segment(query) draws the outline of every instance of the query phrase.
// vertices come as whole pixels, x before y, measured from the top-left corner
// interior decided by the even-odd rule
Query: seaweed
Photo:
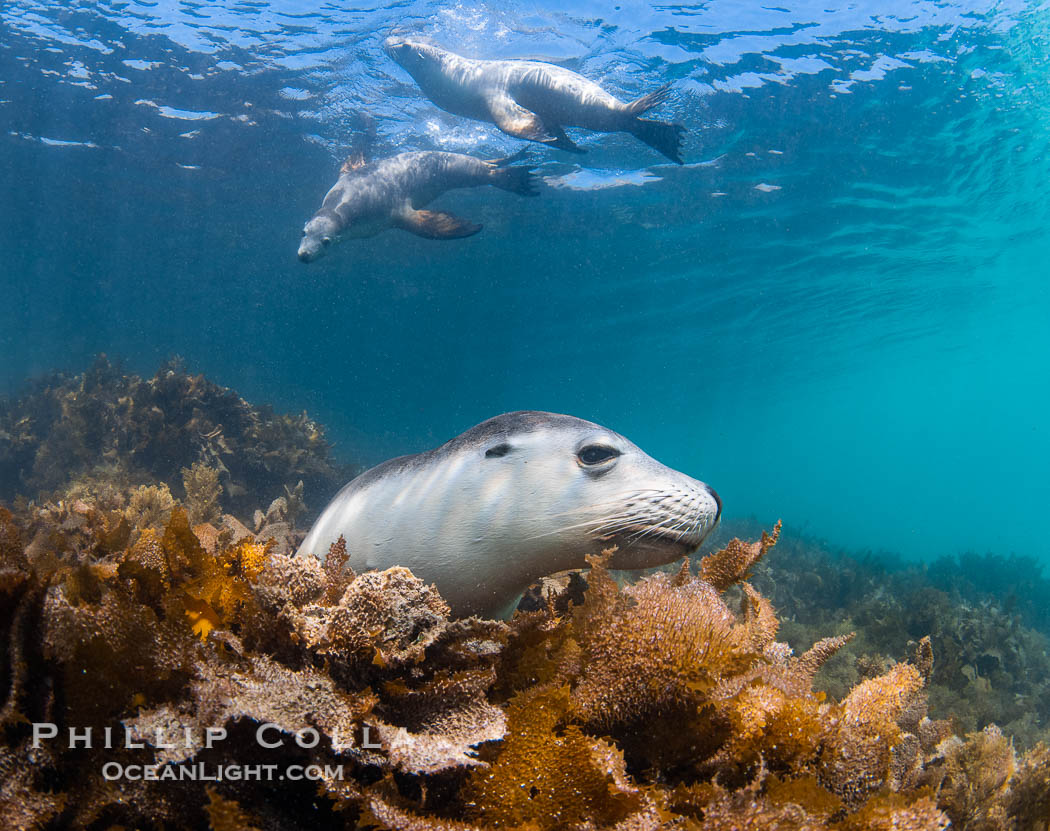
[[[1040,743],[1021,753],[1004,730],[929,715],[961,673],[964,693],[978,680],[1000,683],[988,655],[995,637],[1004,678],[1021,666],[1038,669],[1029,633],[1012,613],[921,583],[903,588],[893,573],[850,561],[835,575],[824,560],[790,540],[791,569],[773,566],[786,539],[778,527],[751,543],[736,539],[700,560],[621,583],[607,570],[612,550],[590,559],[588,572],[546,579],[509,622],[453,617],[437,590],[402,567],[354,574],[341,539],[323,562],[291,556],[304,488],[289,486],[246,526],[227,511],[241,436],[227,430],[208,439],[216,453],[184,462],[188,486],[72,470],[47,499],[0,510],[0,816],[4,827],[282,829],[554,829],[947,829],[1044,831],[1050,823],[1050,751]],[[106,781],[102,765],[115,760],[180,774],[200,766],[314,766],[314,781],[244,779]],[[68,729],[127,736],[118,746],[69,747]],[[88,392],[131,384],[100,367],[79,382]],[[160,384],[198,402],[200,383],[175,373]],[[107,407],[73,408],[70,424],[112,417]],[[54,726],[57,740],[34,741],[40,724]],[[916,591],[928,602],[925,610],[904,608]],[[126,473],[135,467],[118,453],[110,463]]]
[[[927,690],[931,711],[941,718],[952,717],[960,734],[978,732],[993,722],[1025,749],[1050,739],[1050,584],[1032,558],[969,555],[938,560],[930,564],[899,562],[888,556],[852,555],[791,534],[779,544],[789,546],[787,556],[756,566],[753,581],[785,615],[780,634],[794,646],[801,647],[830,632],[856,631],[856,639],[843,650],[850,660],[837,662],[820,676],[829,693],[840,698],[855,684],[884,671],[895,660],[902,660],[924,636],[929,636],[936,657]]]
[[[621,587],[605,568],[611,551],[592,559],[582,600],[560,614],[554,602],[506,622],[452,619],[440,595],[403,568],[360,574],[344,571],[337,542],[329,566],[272,552],[273,543],[209,535],[206,523],[192,528],[184,508],[176,503],[163,530],[146,527],[121,552],[100,541],[125,514],[87,507],[80,523],[52,525],[47,545],[26,545],[27,531],[9,512],[0,513],[0,532],[7,649],[3,766],[14,772],[4,784],[12,824],[142,824],[159,817],[170,827],[291,827],[298,812],[311,812],[325,828],[365,822],[383,828],[671,828],[698,822],[706,828],[947,828],[1038,828],[1046,814],[1050,762],[1044,747],[1020,758],[1002,734],[990,729],[962,740],[926,713],[926,689],[937,662],[928,640],[921,641],[910,662],[893,663],[834,701],[814,686],[818,671],[850,639],[832,635],[798,657],[778,637],[774,606],[744,577],[740,551],[768,553],[776,537],[748,546],[738,541],[707,558],[695,574],[687,563]],[[116,791],[98,775],[106,750],[79,751],[56,744],[29,756],[30,724],[41,720],[67,727],[122,725],[139,747],[130,753],[143,764],[313,763],[326,772],[312,789],[289,785],[275,794],[256,782],[141,783]],[[227,734],[223,744],[210,747],[200,738],[211,728]],[[260,746],[256,733],[264,725],[281,749]],[[166,744],[162,736],[198,736],[193,743]],[[304,748],[292,738],[315,735]],[[718,573],[719,587],[703,578]]]
[[[165,484],[174,492],[183,490],[183,468],[190,471],[187,488],[193,490],[186,506],[196,521],[213,521],[211,503],[220,498],[215,485],[222,485],[220,509],[244,516],[256,508],[256,494],[287,494],[301,505],[303,489],[323,504],[349,477],[349,468],[334,461],[322,427],[303,413],[297,415],[277,414],[268,406],[253,406],[232,391],[198,375],[189,374],[178,359],[166,363],[149,380],[123,372],[102,354],[88,371],[74,376],[55,374],[34,382],[16,399],[0,399],[0,499],[11,501],[20,495],[31,498],[50,495],[79,479],[113,481],[122,487]],[[215,472],[218,482],[210,480],[203,467]],[[299,480],[306,484],[295,492]]]

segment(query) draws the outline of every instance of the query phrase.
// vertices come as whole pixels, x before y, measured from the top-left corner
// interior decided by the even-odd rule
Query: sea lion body
[[[405,566],[425,582],[433,582],[457,615],[508,616],[529,584],[550,573],[586,566],[585,555],[617,546],[611,567],[633,569],[663,564],[694,551],[717,523],[721,508],[717,495],[707,485],[660,464],[618,433],[578,418],[542,412],[516,412],[489,419],[432,451],[390,460],[360,475],[343,488],[323,511],[298,551],[324,559],[331,545],[343,535],[354,571]]]
[[[424,211],[423,207],[448,190],[491,185],[523,195],[535,195],[530,166],[508,166],[505,160],[483,160],[463,154],[429,151],[403,153],[368,164],[359,158],[346,160],[335,185],[328,191],[319,210],[305,225],[298,253],[300,261],[312,262],[324,254],[332,243],[341,239],[371,237],[389,228],[398,227],[427,238],[448,239],[469,236],[481,230],[481,226],[444,212]]]
[[[575,152],[582,152],[563,131],[564,126],[580,127],[599,132],[629,132],[681,165],[680,148],[681,126],[638,117],[665,99],[669,87],[664,87],[633,102],[622,102],[597,84],[570,70],[545,62],[522,60],[484,60],[467,58],[422,41],[389,37],[384,45],[386,52],[411,75],[426,96],[441,108],[451,113],[495,124],[508,134]]]

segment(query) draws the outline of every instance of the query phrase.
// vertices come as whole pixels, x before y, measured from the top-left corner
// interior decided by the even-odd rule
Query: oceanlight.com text
[[[103,764],[101,771],[106,781],[271,781],[294,781],[343,780],[343,765],[301,765],[295,764],[284,766],[276,764],[226,765],[211,765],[200,763],[179,765],[161,764],[123,764],[116,761]]]

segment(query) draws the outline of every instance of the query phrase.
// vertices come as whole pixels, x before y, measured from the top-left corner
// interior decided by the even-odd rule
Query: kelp
[[[885,671],[894,659],[903,660],[923,636],[929,636],[936,657],[927,689],[931,712],[942,718],[952,717],[960,734],[976,733],[994,722],[1022,748],[1050,741],[1050,585],[1038,562],[1027,556],[969,555],[927,563],[898,562],[890,555],[860,555],[827,550],[821,543],[792,534],[779,544],[790,547],[782,554],[757,564],[750,580],[783,614],[779,637],[796,645],[854,630],[858,635],[820,677],[825,689],[834,697],[844,697],[852,686]],[[753,533],[742,523],[733,524],[738,533]]]
[[[213,519],[216,507],[250,517],[260,497],[289,492],[302,480],[306,485],[297,492],[300,505],[303,491],[323,504],[348,477],[348,470],[335,462],[321,426],[304,414],[277,414],[270,407],[252,405],[232,391],[198,375],[190,374],[178,359],[167,362],[151,379],[125,372],[101,355],[90,369],[78,375],[53,374],[34,382],[18,398],[0,398],[0,499],[11,501],[17,496],[63,498],[59,491],[89,490],[97,501],[103,487],[166,486],[180,495],[195,524]]]
[[[928,718],[925,695],[935,661],[928,639],[920,643],[911,662],[890,664],[835,701],[814,686],[818,671],[850,638],[831,635],[798,657],[779,640],[776,610],[745,576],[775,543],[775,534],[751,546],[738,541],[700,562],[619,586],[605,566],[611,552],[592,558],[581,601],[558,610],[557,598],[508,622],[452,619],[441,596],[402,567],[356,575],[347,570],[344,544],[335,544],[325,565],[280,554],[250,533],[236,539],[205,523],[192,528],[185,510],[176,503],[161,530],[147,524],[119,551],[108,540],[127,515],[82,504],[78,523],[28,526],[0,511],[0,574],[4,611],[4,817],[11,827],[56,823],[69,827],[163,821],[166,827],[290,828],[307,815],[324,827],[411,829],[833,828],[838,829],[1044,829],[1050,807],[1050,755],[1042,746],[1021,757],[997,730],[956,738],[949,724]],[[98,772],[114,756],[176,768],[200,764],[318,764],[319,781],[281,786],[258,782],[142,782],[116,790]],[[118,725],[141,748],[76,750],[54,742],[35,752],[28,746],[33,722],[51,721],[62,729]],[[225,730],[225,740],[209,748],[202,738],[210,727]],[[279,747],[264,747],[256,738],[262,725]],[[197,739],[169,747],[163,738],[186,735]]]
[[[611,551],[590,559],[588,572],[548,578],[528,593],[513,620],[454,619],[438,591],[403,568],[354,574],[342,539],[322,562],[294,557],[304,487],[296,479],[245,524],[227,511],[249,499],[236,491],[243,434],[202,415],[188,418],[198,436],[167,479],[130,471],[123,449],[174,447],[189,435],[168,417],[138,413],[146,386],[189,398],[168,408],[183,415],[208,402],[242,412],[239,401],[171,368],[153,382],[120,380],[103,366],[77,382],[91,404],[81,407],[61,384],[35,400],[33,423],[52,425],[27,475],[40,475],[60,451],[86,461],[74,438],[100,418],[93,440],[117,448],[110,471],[81,471],[42,500],[0,510],[0,825],[16,828],[380,829],[470,831],[494,829],[835,829],[1045,831],[1050,827],[1050,750],[1038,744],[1022,755],[997,727],[965,731],[928,713],[928,700],[943,672],[937,643],[984,679],[992,666],[989,637],[1004,625],[1002,616],[969,614],[961,636],[920,610],[908,617],[908,658],[870,650],[843,658],[891,622],[875,615],[901,609],[900,600],[866,599],[855,616],[820,616],[804,651],[787,645],[803,624],[783,617],[777,607],[812,592],[805,582],[840,580],[793,562],[802,576],[773,580],[780,526],[751,543],[737,539],[699,560],[622,584],[607,570]],[[102,765],[115,761],[175,772],[229,766],[317,767],[314,779],[105,780]],[[68,747],[68,729],[114,732],[115,746]],[[58,737],[33,748],[33,723],[54,724]],[[285,427],[252,423],[252,436],[284,434]],[[133,391],[133,404],[107,398],[113,390]],[[960,640],[973,632],[984,640],[972,650]],[[1015,661],[1007,645],[997,660]]]

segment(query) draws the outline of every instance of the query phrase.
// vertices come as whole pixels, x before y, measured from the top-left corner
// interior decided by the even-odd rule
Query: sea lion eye
[[[506,455],[511,451],[511,446],[506,443],[502,443],[489,448],[485,453],[485,458],[498,458]]]
[[[601,444],[592,444],[584,447],[578,452],[577,457],[581,464],[588,466],[595,466],[609,461],[621,455],[620,451],[610,446]]]

